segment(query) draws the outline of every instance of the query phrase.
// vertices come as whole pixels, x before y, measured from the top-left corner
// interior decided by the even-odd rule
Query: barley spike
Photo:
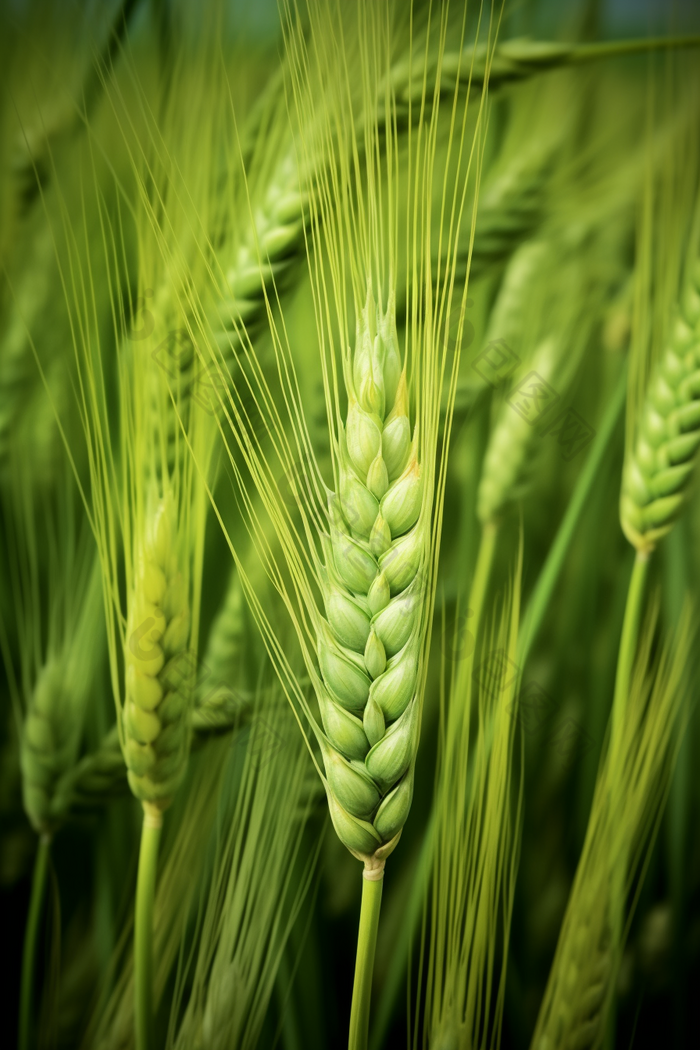
[[[52,795],[61,773],[72,764],[75,748],[75,729],[65,717],[65,705],[56,700],[66,688],[65,668],[57,658],[47,662],[40,671],[28,708],[22,735],[20,756],[24,807],[32,825],[38,833],[47,833],[53,830],[51,810]]]
[[[189,633],[189,606],[183,578],[177,567],[177,558],[174,550],[175,534],[172,504],[163,499],[152,517],[140,558],[130,610],[126,652],[126,697],[122,720],[125,759],[129,784],[134,795],[141,800],[166,808],[184,774],[189,750],[189,717],[193,691],[191,660],[187,648]]]
[[[503,404],[493,429],[486,452],[477,497],[477,513],[482,525],[498,519],[512,501],[520,497],[527,479],[533,443],[538,439],[538,432],[531,421],[517,411],[509,400]],[[558,361],[558,348],[555,340],[549,337],[541,344],[534,357],[532,373],[523,379],[525,396],[536,398],[543,381],[550,383]]]
[[[212,735],[243,726],[249,721],[254,698],[252,692],[231,686],[233,674],[238,676],[243,640],[243,608],[241,586],[235,570],[231,576],[223,604],[210,630],[190,722],[193,735],[192,751],[202,746]],[[72,816],[99,808],[127,790],[126,772],[116,724],[102,739],[98,748],[83,757],[57,779],[50,802],[50,818],[54,826]],[[192,652],[180,657],[182,674],[187,677],[188,684],[193,685],[198,671]]]
[[[415,433],[411,435],[406,383],[398,348],[392,303],[384,314],[370,292],[358,325],[351,372],[346,378],[349,405],[345,428],[340,435],[339,491],[329,497],[330,537],[326,542],[325,607],[328,620],[319,631],[317,646],[322,679],[317,688],[325,735],[321,741],[331,816],[340,839],[357,856],[387,855],[402,828],[410,808],[419,713],[416,695],[424,582],[425,515],[421,516],[423,486]]]
[[[620,504],[621,525],[626,537],[637,550],[648,552],[670,531],[686,500],[697,449],[700,444],[700,262],[696,262],[677,307],[676,319],[665,349],[653,371],[642,407],[633,448],[626,458],[623,474]]]
[[[490,90],[506,84],[524,80],[546,71],[624,54],[642,53],[649,50],[683,47],[697,47],[700,43],[699,38],[690,36],[686,38],[644,39],[588,44],[572,44],[516,38],[499,43],[495,46],[487,44],[469,45],[463,50],[428,56],[427,65],[415,54],[411,63],[408,57],[396,64],[390,75],[390,82],[396,96],[398,111],[407,110],[409,103],[414,107],[419,105],[423,96],[423,82],[426,75],[428,83],[435,83],[439,61],[440,75],[439,93],[448,97],[453,95],[458,85],[481,85],[488,78]]]

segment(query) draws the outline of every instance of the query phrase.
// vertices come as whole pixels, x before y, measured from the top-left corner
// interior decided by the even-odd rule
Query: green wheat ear
[[[124,754],[130,787],[136,797],[161,809],[167,808],[184,774],[189,750],[189,711],[192,693],[192,673],[183,656],[186,652],[190,628],[190,618],[186,587],[175,551],[175,511],[169,501],[162,500],[152,518],[140,557],[127,633],[126,659],[126,701],[123,714]]]
[[[210,629],[204,656],[200,667],[196,666],[191,652],[171,657],[170,666],[180,673],[176,677],[163,669],[160,676],[178,683],[178,692],[190,694],[184,687],[185,680],[194,686],[194,679],[199,676],[199,684],[191,713],[192,748],[196,749],[204,744],[214,735],[242,727],[249,722],[254,698],[254,693],[239,688],[231,689],[232,682],[239,683],[245,635],[245,609],[243,593],[238,573],[233,571],[220,609]],[[116,724],[101,740],[99,746],[66,769],[55,783],[50,804],[50,821],[55,825],[81,813],[98,809],[123,792],[126,786],[125,765]],[[139,753],[144,745],[134,740],[130,749]],[[151,646],[153,638],[148,641],[134,640],[140,645]],[[160,709],[155,707],[156,717]],[[177,735],[171,731],[170,738]]]
[[[78,741],[74,725],[65,717],[66,707],[64,699],[67,687],[65,666],[59,659],[51,659],[40,671],[31,699],[24,724],[20,751],[23,803],[31,824],[38,833],[47,833],[53,828],[52,801],[56,785],[62,772],[71,767],[75,759]]]
[[[621,526],[629,541],[640,551],[648,552],[670,531],[686,500],[697,448],[700,444],[700,259],[694,265],[678,305],[676,320],[666,347],[652,374],[642,408],[633,449],[627,458],[623,473],[620,507]]]
[[[326,739],[321,741],[331,816],[340,839],[354,853],[365,858],[394,845],[408,815],[413,792],[413,761],[418,741],[419,708],[416,695],[425,586],[424,565],[429,534],[423,514],[423,482],[417,454],[417,433],[411,434],[406,382],[398,347],[392,302],[383,313],[370,292],[357,326],[356,345],[347,381],[348,409],[345,430],[340,434],[340,491],[330,496],[330,539],[326,543],[325,607],[330,630],[320,630],[317,644],[322,683],[318,696]]]

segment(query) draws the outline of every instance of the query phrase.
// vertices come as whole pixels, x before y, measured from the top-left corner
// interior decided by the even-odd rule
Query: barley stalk
[[[43,833],[39,840],[33,874],[29,908],[25,930],[23,949],[19,1012],[18,1039],[19,1050],[28,1050],[31,1045],[31,1024],[33,1013],[33,984],[35,977],[35,960],[39,926],[42,915],[50,855],[50,837]]]

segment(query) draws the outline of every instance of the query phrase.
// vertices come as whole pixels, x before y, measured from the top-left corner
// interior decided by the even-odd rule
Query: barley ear
[[[317,647],[322,680],[316,687],[325,735],[320,737],[330,811],[336,832],[347,847],[373,871],[395,846],[409,812],[413,787],[413,763],[418,742],[419,708],[417,693],[426,552],[430,539],[423,508],[423,484],[415,434],[411,440],[406,383],[398,350],[393,305],[383,312],[370,292],[360,318],[354,355],[346,379],[349,404],[346,425],[340,436],[339,492],[329,499],[330,536],[324,545],[326,559],[324,595],[327,620],[319,627]]]
[[[137,569],[129,617],[126,651],[126,700],[123,715],[124,754],[131,790],[141,801],[165,810],[184,775],[189,748],[189,717],[193,686],[194,669],[187,648],[189,633],[189,607],[184,579],[178,570],[175,552],[175,516],[171,501],[161,500],[151,519]]]
[[[477,514],[482,525],[498,520],[513,501],[519,498],[526,484],[534,447],[539,435],[529,420],[514,410],[512,404],[507,401],[501,407],[487,446],[477,498]],[[538,348],[532,361],[534,369],[526,379],[533,391],[551,382],[558,365],[562,349],[557,338],[547,338]]]
[[[52,801],[56,783],[64,770],[70,767],[75,752],[75,734],[71,725],[65,725],[65,706],[59,701],[66,688],[65,669],[59,660],[51,659],[41,670],[30,700],[23,729],[20,753],[23,801],[25,810],[34,829],[40,834],[50,833],[54,826],[52,815]]]
[[[620,518],[623,531],[630,542],[640,552],[650,552],[671,529],[685,502],[700,437],[700,260],[696,262],[678,304],[675,323],[665,349],[652,374],[642,406],[633,447],[626,458],[623,474],[620,504]]]

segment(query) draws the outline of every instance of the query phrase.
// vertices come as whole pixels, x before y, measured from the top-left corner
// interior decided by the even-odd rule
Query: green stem
[[[476,643],[481,616],[490,578],[498,532],[498,526],[490,521],[483,527],[470,594],[470,610],[473,615],[475,643]]]
[[[152,1050],[153,1044],[153,918],[158,850],[162,825],[162,812],[147,803],[143,803],[144,810],[137,879],[135,917],[134,956],[135,1019],[136,1050]]]
[[[411,942],[419,925],[425,892],[432,868],[433,839],[435,832],[435,821],[434,810],[432,807],[423,837],[411,885],[410,893],[404,915],[404,921],[401,925],[394,947],[378,1006],[371,1044],[372,1050],[379,1050],[386,1045],[386,1037],[403,980]]]
[[[616,756],[621,745],[633,666],[636,653],[643,602],[644,589],[649,565],[649,553],[637,551],[628,591],[618,656],[611,722],[610,754],[613,769],[619,771],[619,765]],[[627,856],[620,856],[611,874],[611,921],[613,938],[612,943],[614,953],[621,948],[622,932],[624,924],[624,901],[626,877]],[[616,1015],[615,998],[611,996],[605,1036],[605,1045],[610,1050],[616,1045]],[[619,793],[613,785],[612,798],[618,797]]]
[[[373,877],[376,870],[363,871],[363,882],[362,897],[350,1023],[348,1050],[366,1050],[368,1038],[370,1001],[376,944],[383,883],[383,869],[379,878],[367,877],[368,873]]]
[[[613,702],[611,748],[616,749],[619,743],[626,711],[631,675],[636,651],[642,607],[642,602],[649,561],[649,553],[637,551],[628,592],[618,658]]]
[[[532,593],[522,621],[518,642],[518,666],[524,668],[530,648],[540,628],[576,528],[587,501],[626,399],[627,383],[627,369],[623,368],[613,395],[607,406],[583,468],[580,474],[563,518]]]
[[[29,1050],[33,1011],[33,986],[37,941],[46,887],[50,849],[50,837],[43,833],[40,837],[34,865],[31,892],[24,940],[21,978],[18,1045],[19,1050]]]

